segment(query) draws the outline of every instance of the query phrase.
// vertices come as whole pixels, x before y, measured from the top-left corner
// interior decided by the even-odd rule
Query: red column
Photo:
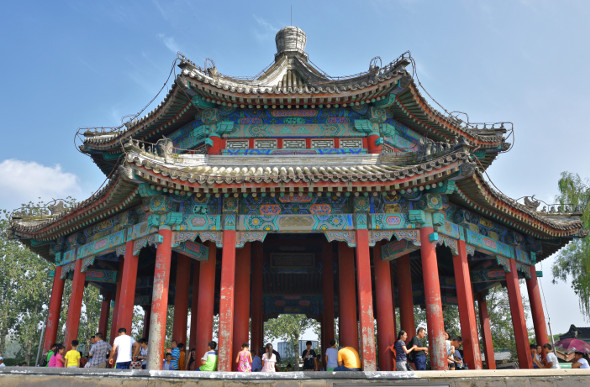
[[[220,290],[219,319],[219,328],[218,371],[231,371],[233,338],[234,314],[235,277],[236,253],[235,245],[236,239],[236,230],[223,230],[223,237],[222,265],[221,276]]]
[[[121,279],[120,296],[120,300],[117,304],[117,321],[116,330],[124,327],[129,335],[131,333],[134,305],[138,264],[138,257],[133,256],[133,241],[128,241],[126,244],[125,255],[123,263],[123,269]]]
[[[244,247],[237,250],[236,255],[235,296],[235,309],[233,335],[233,354],[237,354],[241,349],[241,344],[248,343],[249,337],[250,298],[251,251],[251,244],[247,243]],[[237,363],[232,360],[232,369],[237,372]]]
[[[357,320],[357,314],[356,297],[354,256],[353,255],[354,251],[342,242],[338,242],[339,288],[339,302],[340,314],[339,319],[340,329],[339,333],[341,346],[350,346],[358,349],[359,346]]]
[[[491,333],[491,328],[486,300],[485,295],[479,294],[478,298],[479,314],[482,333],[483,344],[487,367],[489,369],[496,369],[493,341]]]
[[[506,280],[512,319],[519,362],[519,367],[522,369],[529,369],[533,368],[527,329],[522,300],[515,259],[510,259],[510,272],[506,272]]]
[[[66,323],[66,335],[64,339],[64,345],[67,349],[71,349],[71,341],[77,338],[80,319],[86,273],[82,272],[82,261],[80,259],[76,261],[74,274],[71,291],[71,296],[68,309],[68,313]]]
[[[370,258],[369,241],[368,229],[357,229],[356,234],[357,242],[356,253],[357,275],[358,301],[360,316],[361,347],[363,363],[363,369],[366,371],[377,371],[375,348],[373,302],[372,284]]]
[[[148,304],[148,306],[143,306],[144,314],[144,323],[142,335],[142,338],[148,339],[149,337],[149,330],[151,318],[151,308]]]
[[[432,227],[423,227],[420,229],[421,247],[421,256],[423,273],[426,313],[429,344],[430,348],[431,366],[432,370],[443,370],[448,369],[444,333],[444,325],[442,307],[438,266],[436,252],[436,244],[428,239],[434,231]]]
[[[110,340],[110,344],[113,344],[114,340],[117,336],[118,316],[118,311],[119,307],[118,307],[121,297],[120,295],[121,291],[122,280],[123,264],[123,259],[121,259],[118,264],[117,279],[116,290],[113,310],[112,311],[111,325]]]
[[[322,333],[323,337],[322,350],[325,352],[329,345],[330,341],[335,339],[335,330],[334,325],[335,321],[334,316],[334,286],[333,263],[333,248],[331,243],[324,243],[322,251],[322,262],[323,266],[322,275],[323,308],[322,319]]]
[[[263,344],[263,258],[263,244],[259,242],[255,242],[253,246],[252,255],[252,261],[251,308],[252,327],[251,344],[251,350],[259,351]]]
[[[380,138],[381,137],[377,134],[373,134],[369,135],[367,140],[368,144],[368,153],[381,153],[382,149],[382,145],[378,145],[377,142]]]
[[[147,369],[152,370],[161,370],[163,361],[163,351],[165,343],[166,325],[168,302],[168,296],[171,262],[171,239],[172,233],[170,229],[161,227],[158,234],[162,237],[162,242],[157,247],[155,261],[155,266],[152,297],[152,302],[150,320],[149,341],[148,345],[151,350],[148,353]]]
[[[103,300],[101,304],[101,309],[99,322],[98,331],[99,332],[103,335],[103,340],[106,336],[106,333],[110,308],[111,297],[104,295]]]
[[[198,302],[196,344],[195,346],[197,354],[206,352],[208,343],[212,340],[215,286],[216,250],[215,243],[208,242],[209,252],[208,260],[200,263]]]
[[[177,266],[175,286],[173,332],[172,337],[178,343],[182,343],[186,345],[187,330],[188,307],[191,267],[190,258],[178,253],[177,260]]]
[[[408,342],[416,333],[414,312],[413,307],[414,307],[412,285],[410,255],[408,254],[397,259],[397,273],[398,297],[400,312],[400,330],[405,330],[408,334]]]
[[[56,266],[54,272],[54,277],[52,291],[50,301],[45,334],[43,348],[43,353],[46,353],[56,341],[58,326],[59,328],[59,321],[65,280],[61,278],[62,266]]]
[[[391,289],[392,290],[391,297],[392,302],[393,318],[393,327],[394,337],[397,337],[398,327],[397,329],[396,312],[395,314],[396,308],[396,302],[395,287],[395,283],[393,269],[394,264],[393,266],[390,262],[390,267]]]
[[[537,345],[543,345],[549,342],[548,340],[547,327],[543,310],[535,266],[531,266],[530,271],[530,278],[526,279],[527,288],[531,309]]]
[[[199,283],[200,262],[196,261],[191,262],[193,266],[192,281],[192,288],[191,311],[190,341],[188,350],[196,347],[197,339],[197,327],[198,305]]]
[[[396,337],[394,319],[394,312],[392,298],[390,261],[382,260],[381,253],[381,243],[377,243],[373,250],[373,259],[375,278],[376,306],[377,312],[378,351],[379,369],[382,371],[393,371],[392,351],[386,349],[395,342]]]
[[[465,241],[459,239],[458,244],[458,255],[453,255],[453,260],[456,288],[457,294],[463,345],[464,358],[470,369],[482,369],[482,365],[477,326],[469,267],[466,250]]]

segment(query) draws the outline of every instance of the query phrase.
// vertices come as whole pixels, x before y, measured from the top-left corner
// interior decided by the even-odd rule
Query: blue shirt
[[[397,340],[395,344],[396,356],[396,361],[407,361],[407,356],[405,352],[404,351],[403,346],[407,346],[405,342],[401,340]]]
[[[172,359],[171,362],[172,369],[177,370],[179,369],[178,365],[178,361],[180,356],[180,349],[177,347],[171,350]]]
[[[252,371],[255,372],[260,372],[260,371],[262,368],[262,361],[260,356],[255,356],[253,359],[252,367]]]

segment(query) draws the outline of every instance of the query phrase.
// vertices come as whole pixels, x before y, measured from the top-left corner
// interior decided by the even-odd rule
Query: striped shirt
[[[93,356],[91,356],[89,362],[89,367],[95,367],[101,364],[106,362],[106,358],[112,349],[111,345],[107,342],[103,340],[99,340],[91,348],[89,354]]]

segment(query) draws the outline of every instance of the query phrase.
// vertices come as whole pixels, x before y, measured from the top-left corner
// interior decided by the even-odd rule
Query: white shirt
[[[577,362],[578,363],[580,363],[580,369],[589,369],[590,367],[589,363],[588,362],[585,358],[581,357]]]
[[[553,352],[548,352],[546,358],[546,362],[549,363],[551,362],[552,364],[552,369],[559,369],[560,367],[558,363],[558,360],[556,356]]]
[[[117,358],[116,363],[121,363],[128,362],[132,361],[132,347],[135,341],[131,336],[127,335],[116,336],[113,345],[117,347]]]

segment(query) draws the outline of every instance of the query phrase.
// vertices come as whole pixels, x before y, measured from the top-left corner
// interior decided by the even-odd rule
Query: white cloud
[[[13,159],[8,159],[0,162],[0,208],[4,208],[10,210],[18,207],[23,203],[30,201],[37,201],[39,197],[44,201],[48,201],[54,198],[64,198],[68,196],[78,197],[82,192],[80,185],[79,178],[74,174],[63,171],[61,166],[58,164],[52,167],[43,165],[33,161],[25,161]]]
[[[273,25],[265,19],[254,14],[253,16],[258,26],[254,32],[256,38],[260,41],[265,41],[270,39],[274,39],[275,34],[278,32],[279,28]]]
[[[162,33],[158,33],[158,37],[164,44],[169,50],[175,54],[180,51],[181,51],[179,46],[178,44],[173,37],[168,36]]]

